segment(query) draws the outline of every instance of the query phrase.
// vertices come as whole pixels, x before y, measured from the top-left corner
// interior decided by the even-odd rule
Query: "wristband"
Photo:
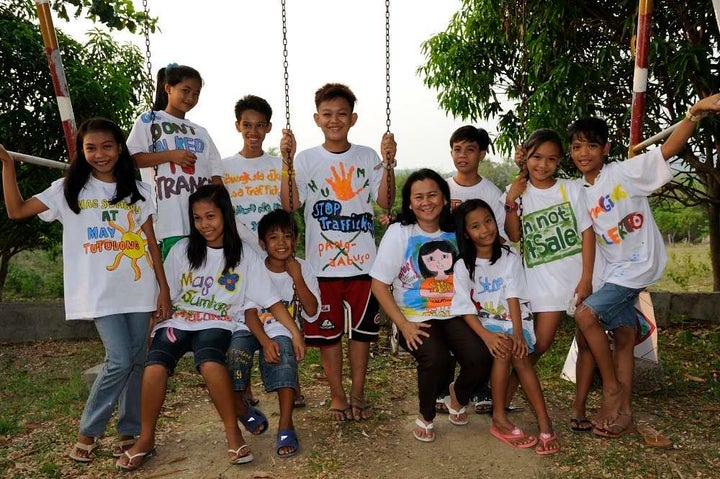
[[[513,212],[518,210],[518,204],[514,202],[513,202],[510,204],[508,204],[507,201],[504,205],[505,212],[508,213]]]
[[[700,120],[703,116],[703,114],[696,115],[692,113],[691,108],[686,112],[685,119],[695,123],[699,122]]]

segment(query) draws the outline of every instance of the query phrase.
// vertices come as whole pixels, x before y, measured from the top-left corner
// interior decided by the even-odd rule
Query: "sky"
[[[184,0],[149,0],[150,14],[158,18],[159,31],[150,36],[153,72],[171,62],[195,67],[203,77],[204,84],[199,103],[186,117],[207,128],[223,157],[232,155],[243,147],[240,135],[235,129],[234,103],[246,94],[256,94],[268,100],[273,109],[273,128],[266,138],[265,147],[278,147],[285,120],[281,4],[279,0],[204,2]],[[326,82],[347,83],[357,96],[356,112],[359,119],[348,135],[351,142],[371,146],[377,151],[385,129],[385,2],[381,0],[286,0],[291,126],[298,142],[298,151],[321,144],[324,138],[313,120],[315,91]],[[467,122],[447,116],[437,104],[436,92],[425,86],[415,70],[425,61],[420,44],[435,34],[445,30],[452,16],[460,7],[460,0],[392,0],[390,17],[391,109],[391,128],[398,144],[398,168],[414,169],[428,167],[445,173],[453,170],[448,140],[452,132]],[[88,22],[74,21],[69,24],[56,20],[56,26],[77,38],[93,25]],[[120,41],[131,41],[144,49],[144,37],[125,32],[114,36]],[[477,123],[495,137],[493,124]],[[142,9],[141,1],[135,0],[136,8]]]

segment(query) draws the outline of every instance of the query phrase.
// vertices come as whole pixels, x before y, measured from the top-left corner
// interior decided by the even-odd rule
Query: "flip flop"
[[[592,431],[593,427],[592,423],[588,419],[584,417],[582,418],[570,418],[570,427],[572,431],[577,432],[588,432]]]
[[[122,456],[124,452],[132,447],[136,442],[136,438],[131,438],[129,439],[119,440],[113,444],[113,450],[112,455],[114,458],[118,458]]]
[[[515,426],[510,433],[506,434],[493,425],[490,429],[490,433],[496,438],[514,448],[522,449],[531,447],[536,445],[538,441],[537,437],[531,435],[529,436],[521,429]],[[523,443],[522,440],[527,440],[528,442]]]
[[[426,434],[431,434],[428,436],[422,436],[418,435],[414,429],[413,431],[413,436],[416,440],[427,443],[435,441],[434,426],[433,422],[426,424],[418,418],[415,419],[415,425],[424,430]]]
[[[247,408],[247,414],[243,417],[238,418],[248,432],[254,435],[262,435],[268,428],[268,421],[266,416],[258,409],[246,402]]]
[[[306,400],[304,395],[303,394],[297,395],[296,393],[295,398],[293,404],[293,408],[297,409],[300,408],[304,408],[306,405]]]
[[[615,439],[627,434],[631,434],[637,432],[634,422],[631,415],[622,413],[617,416],[630,416],[630,420],[626,425],[618,422],[612,422],[605,427],[595,426],[593,429],[593,434],[602,437]],[[616,416],[615,420],[617,420]]]
[[[672,443],[670,439],[662,434],[654,428],[648,424],[638,424],[637,429],[638,433],[642,436],[644,441],[646,445],[653,447],[664,448],[668,448],[672,447]]]
[[[153,448],[145,452],[141,452],[131,455],[128,451],[124,451],[122,456],[116,461],[116,468],[126,471],[133,471],[137,469],[141,466],[148,460],[156,454],[156,450],[153,446]],[[124,456],[128,458],[127,464],[123,464],[120,459]],[[137,457],[139,459],[137,463],[133,463]]]
[[[90,463],[93,459],[93,451],[97,448],[97,444],[94,440],[92,444],[85,444],[77,441],[73,448],[69,454],[69,457],[73,460],[77,462],[84,463]],[[86,452],[89,454],[86,456],[81,456],[76,454],[78,449]]]
[[[559,442],[557,449],[548,449],[548,445],[553,442],[558,442],[557,434],[554,432],[549,434],[545,433],[540,433],[538,439],[539,439],[535,449],[535,453],[539,455],[549,455],[557,453],[560,451]]]
[[[439,396],[436,398],[436,402],[435,407],[436,413],[447,414],[448,414],[448,411],[444,401],[446,396]]]
[[[461,426],[466,425],[470,422],[467,417],[463,420],[454,418],[453,416],[459,416],[466,413],[466,407],[462,406],[460,410],[456,410],[451,407],[452,396],[454,396],[454,382],[449,385],[449,390],[452,395],[444,397],[444,402],[448,410],[448,418],[449,422],[457,426]]]
[[[230,459],[230,463],[236,465],[245,464],[250,462],[254,460],[254,457],[250,451],[248,445],[244,444],[235,450],[232,449],[228,449],[228,453],[232,454],[237,457],[234,459]],[[241,451],[245,450],[249,451],[243,455],[241,455]]]
[[[275,449],[277,457],[284,458],[288,458],[297,454],[300,448],[295,429],[283,429],[278,431],[276,438]],[[290,452],[282,455],[279,450],[285,447],[290,447],[294,449]]]
[[[350,406],[352,410],[352,415],[354,420],[365,420],[369,419],[372,415],[372,405],[364,398],[357,398],[353,397]],[[365,412],[370,410],[370,414],[365,417]],[[357,416],[355,413],[356,409],[358,412]]]
[[[329,408],[328,411],[330,413],[331,419],[337,422],[343,422],[352,420],[352,408],[353,407],[349,406],[344,409],[336,408]],[[342,419],[336,419],[342,415]],[[349,416],[347,415],[349,410]]]

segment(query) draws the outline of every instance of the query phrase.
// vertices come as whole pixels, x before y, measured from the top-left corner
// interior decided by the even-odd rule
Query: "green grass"
[[[678,243],[667,247],[668,255],[668,263],[663,276],[651,289],[659,291],[681,292],[685,291],[696,292],[711,292],[713,284],[710,261],[710,248],[708,244],[690,245]]]

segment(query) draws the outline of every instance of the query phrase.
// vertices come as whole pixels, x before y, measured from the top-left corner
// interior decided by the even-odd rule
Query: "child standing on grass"
[[[151,312],[156,311],[156,319],[165,318],[170,312],[170,297],[151,218],[154,212],[149,185],[135,180],[133,163],[128,152],[122,130],[114,123],[104,118],[95,118],[85,122],[79,127],[76,138],[77,153],[64,178],[56,181],[46,190],[30,199],[24,201],[18,189],[14,161],[0,144],[0,159],[3,165],[3,189],[8,218],[21,219],[37,215],[45,221],[59,220],[63,225],[64,302],[67,320],[93,320],[105,350],[105,361],[91,389],[81,418],[77,442],[68,455],[77,462],[91,462],[98,438],[106,429],[114,408],[118,403],[117,442],[113,447],[113,455],[118,456],[133,444],[140,431],[140,386]]]
[[[247,303],[245,314],[245,322],[238,325],[238,329],[234,332],[228,353],[236,403],[243,401],[253,363],[254,352],[261,349],[260,368],[266,392],[277,391],[280,414],[275,446],[276,456],[285,458],[295,455],[300,449],[292,417],[292,411],[298,379],[297,357],[299,348],[304,348],[302,333],[294,321],[287,322],[282,317],[277,319],[266,309],[258,310],[253,303]],[[318,283],[312,268],[304,261],[293,257],[298,231],[291,214],[283,210],[275,210],[262,217],[258,225],[259,244],[267,254],[264,264],[268,271],[275,291],[279,293],[283,302],[297,319],[309,322],[316,320],[320,298]]]
[[[165,258],[173,244],[189,234],[190,226],[187,216],[188,198],[199,187],[210,182],[221,184],[223,171],[219,153],[206,129],[186,118],[186,114],[196,106],[202,86],[202,78],[196,69],[184,65],[171,64],[158,71],[155,101],[150,112],[143,113],[136,121],[128,137],[128,147],[137,167],[141,168],[141,175],[144,181],[155,186],[154,198],[157,204],[158,216],[155,225],[163,259]]]
[[[155,326],[142,381],[142,420],[140,436],[135,444],[118,459],[116,466],[124,470],[135,470],[155,453],[155,428],[166,394],[168,377],[172,374],[179,359],[188,351],[193,351],[196,368],[202,375],[213,403],[224,424],[230,462],[235,465],[253,461],[253,456],[243,438],[238,426],[231,381],[225,362],[226,353],[244,303],[250,301],[269,309],[275,317],[292,322],[286,309],[272,288],[272,284],[260,259],[252,249],[244,248],[237,232],[233,210],[227,190],[221,185],[204,185],[189,197],[190,235],[176,244],[171,250],[165,264],[173,307],[171,317]],[[248,412],[244,407],[240,416],[247,416]]]
[[[595,239],[591,220],[586,208],[583,188],[577,181],[554,178],[555,173],[563,154],[562,140],[555,131],[547,129],[540,129],[533,132],[518,150],[521,158],[522,172],[509,187],[503,200],[506,208],[505,230],[509,239],[514,242],[521,242],[527,284],[531,286],[527,291],[534,319],[535,345],[529,361],[534,365],[552,344],[560,323],[570,303],[579,304],[592,292],[593,269],[595,257]],[[505,405],[509,405],[518,385],[517,374],[512,374]],[[520,203],[523,209],[521,218],[519,214]]]
[[[535,339],[531,315],[528,306],[524,271],[519,257],[501,241],[493,211],[488,204],[481,200],[469,200],[459,205],[455,210],[456,232],[461,259],[455,263],[455,290],[451,313],[462,315],[469,326],[485,343],[494,357],[491,376],[491,389],[493,397],[493,424],[490,431],[493,436],[515,448],[528,448],[537,444],[536,453],[542,455],[552,454],[559,451],[558,439],[552,428],[538,377],[528,356],[533,350]],[[509,421],[505,408],[504,399],[508,385],[510,365],[514,368],[526,395],[537,417],[540,432],[539,437],[529,435]]]
[[[349,130],[357,122],[357,114],[353,112],[356,98],[347,86],[340,84],[326,84],[316,92],[314,121],[324,134],[324,144],[301,152],[293,160],[295,145],[291,132],[282,138],[281,151],[289,153],[283,163],[281,195],[283,208],[291,212],[305,203],[306,259],[317,272],[322,300],[319,321],[305,325],[306,344],[320,347],[321,361],[330,386],[329,416],[336,421],[368,419],[372,414],[372,407],[364,394],[370,343],[377,340],[379,329],[378,305],[370,290],[371,279],[368,275],[376,254],[372,200],[384,209],[393,204],[395,188],[394,174],[396,145],[392,134],[384,134],[381,145],[383,160],[370,148],[349,143]],[[342,337],[346,329],[348,334],[348,352],[351,375],[350,402],[343,387],[342,372],[343,357]]]
[[[575,121],[569,128],[570,152],[575,165],[583,175],[584,191],[597,242],[597,248],[604,261],[600,287],[581,304],[575,314],[578,344],[576,396],[573,405],[573,418],[585,418],[585,404],[595,366],[599,367],[603,388],[601,408],[592,420],[596,435],[614,438],[634,430],[631,401],[634,360],[633,351],[637,329],[634,304],[639,293],[661,277],[667,258],[663,241],[652,215],[647,197],[672,179],[672,172],[667,160],[681,152],[701,117],[708,113],[720,111],[720,93],[705,98],[694,104],[661,147],[622,162],[604,163],[610,147],[607,122],[598,118],[586,118]],[[614,344],[612,351],[605,331],[611,331]]]

